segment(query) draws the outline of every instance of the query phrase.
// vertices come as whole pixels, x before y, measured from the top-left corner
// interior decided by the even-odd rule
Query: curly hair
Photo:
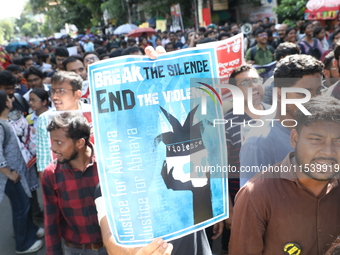
[[[62,112],[52,117],[51,121],[48,125],[47,127],[47,131],[50,132],[54,130],[62,129],[67,133],[67,137],[71,138],[74,142],[82,138],[84,138],[87,144],[89,143],[91,128],[85,117],[84,117],[82,113],[68,112]]]
[[[275,60],[278,61],[283,58],[289,55],[299,54],[300,53],[300,49],[296,44],[289,42],[286,42],[279,44],[275,51],[274,56],[275,54]]]
[[[236,80],[235,78],[237,75],[247,71],[252,70],[256,72],[258,71],[251,65],[249,64],[244,64],[242,65],[241,65],[235,68],[231,74],[229,80],[229,84],[237,86],[236,85]]]
[[[309,55],[300,54],[295,54],[287,56],[279,61],[274,71],[274,86],[279,88],[284,87],[290,87],[295,85],[303,76],[316,74],[317,73],[322,76],[324,67],[324,64],[320,61]],[[289,82],[285,79],[279,79],[282,78],[290,78]]]
[[[295,118],[297,122],[296,128],[299,133],[303,126],[309,126],[318,121],[329,122],[335,122],[340,124],[340,100],[330,96],[320,96],[311,99],[303,105],[312,115],[305,115],[299,108],[296,112]]]

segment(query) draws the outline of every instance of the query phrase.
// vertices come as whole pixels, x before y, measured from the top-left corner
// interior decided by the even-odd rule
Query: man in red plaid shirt
[[[51,150],[57,155],[57,162],[52,163],[44,170],[42,179],[45,214],[46,248],[46,254],[50,255],[54,254],[89,254],[107,254],[105,247],[103,245],[100,227],[98,223],[96,207],[94,201],[94,195],[95,189],[99,181],[96,160],[92,144],[90,142],[90,127],[83,115],[78,113],[65,112],[53,117],[47,128],[50,133],[51,141]],[[63,238],[65,245],[63,253],[62,244]]]

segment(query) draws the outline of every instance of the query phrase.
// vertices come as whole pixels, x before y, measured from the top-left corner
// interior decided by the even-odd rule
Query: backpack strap
[[[251,60],[254,61],[254,59],[257,49],[256,48],[256,44],[255,46],[251,48]]]
[[[3,127],[4,131],[4,136],[3,145],[2,143],[3,148],[7,145],[9,141],[10,133],[9,127],[5,121],[4,120],[0,120],[0,125]]]

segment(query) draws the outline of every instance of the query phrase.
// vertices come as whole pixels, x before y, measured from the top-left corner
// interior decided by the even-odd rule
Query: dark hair
[[[44,101],[48,102],[46,104],[46,106],[49,106],[50,105],[49,96],[48,92],[45,89],[41,88],[37,88],[33,89],[30,93],[31,94],[33,93],[34,94],[41,99],[42,103]]]
[[[83,79],[82,79],[80,75],[76,74],[75,72],[59,71],[52,76],[51,81],[52,85],[55,83],[59,84],[65,82],[69,82],[69,83],[74,91],[81,90],[82,88]]]
[[[283,58],[289,55],[298,54],[300,53],[300,49],[296,44],[289,42],[285,42],[280,44],[279,44],[274,53],[275,57],[275,60],[278,61]]]
[[[0,85],[7,86],[12,86],[16,84],[17,82],[16,78],[15,77],[10,71],[6,70],[4,71],[0,71]]]
[[[267,33],[267,31],[266,30],[262,28],[259,28],[254,31],[254,35],[256,38],[259,34],[263,33]]]
[[[22,58],[14,58],[12,61],[12,63],[21,66],[19,65],[23,65],[23,63]]]
[[[274,71],[274,87],[289,87],[294,86],[294,84],[304,76],[307,75],[312,75],[318,73],[322,76],[324,66],[322,62],[309,55],[301,54],[296,54],[287,56],[279,61]],[[290,83],[285,79],[277,79],[280,78],[290,78]]]
[[[216,32],[213,30],[209,30],[204,33],[204,37],[208,37],[211,33],[212,34]]]
[[[115,51],[110,52],[109,56],[110,58],[117,57],[121,56],[124,49],[122,48],[118,48],[114,50]]]
[[[128,49],[123,50],[122,55],[122,56],[126,55],[130,55],[131,53],[135,53],[141,50],[140,49],[138,46],[133,46],[131,47],[126,48]]]
[[[336,45],[334,47],[334,57],[338,62],[340,59],[340,41],[338,41]]]
[[[332,51],[330,52],[324,57],[324,61],[323,62],[325,66],[325,68],[323,69],[330,70],[332,66],[332,62],[334,58],[334,52]]]
[[[199,32],[204,34],[206,32],[206,28],[204,27],[199,27],[198,32],[199,30]]]
[[[242,65],[241,65],[235,68],[231,74],[229,80],[229,84],[231,84],[236,86],[236,80],[235,78],[237,75],[247,71],[252,70],[256,72],[258,71],[251,65],[249,64],[244,64]]]
[[[316,27],[314,30],[313,36],[316,37],[316,35],[317,35],[323,30],[325,29],[322,27]]]
[[[99,56],[97,52],[95,51],[88,51],[90,52],[85,52],[83,56],[83,60],[84,60],[86,56],[92,54],[98,57],[99,60]],[[106,51],[105,52],[106,54]]]
[[[74,141],[76,141],[82,138],[84,138],[87,144],[89,143],[90,135],[91,128],[85,117],[80,113],[68,112],[64,112],[53,116],[51,121],[48,125],[47,128],[48,132],[50,132],[54,130],[63,129],[66,133],[68,138],[70,138]]]
[[[165,49],[166,50],[169,45],[173,45],[173,49],[175,49],[175,44],[171,42],[167,42],[169,43],[166,43],[164,47]]]
[[[102,53],[99,57],[100,60],[103,60],[105,56],[106,57],[109,57],[109,54],[105,53],[103,55]]]
[[[197,42],[197,44],[201,44],[217,41],[217,39],[213,38],[205,37],[207,38],[204,38]]]
[[[292,27],[288,27],[290,28],[287,28],[285,36],[286,35],[287,36],[290,31],[295,30],[296,32],[296,28]]]
[[[83,63],[83,58],[79,56],[73,55],[74,56],[67,57],[67,58],[63,60],[62,65],[63,63],[64,70],[67,70],[67,64],[72,63],[77,61],[81,61],[79,62]]]
[[[232,38],[232,34],[229,32],[223,32],[225,33],[220,33],[218,37],[218,40],[221,40],[222,38],[222,37],[226,36],[230,38],[231,36]]]
[[[309,22],[305,22],[302,27],[302,31],[305,32],[305,31],[307,27],[307,26],[312,24],[313,26],[313,24],[310,20]]]
[[[22,58],[22,64],[25,65],[27,61],[28,61],[32,60],[33,62],[33,58],[29,56],[26,56]]]
[[[6,69],[7,70],[11,72],[17,72],[17,71],[21,72],[22,70],[22,69],[19,65],[13,64],[11,64],[7,66]]]
[[[105,47],[99,47],[95,49],[95,52],[97,53],[93,53],[91,54],[96,54],[98,57],[99,59],[99,55],[104,54],[107,52]],[[84,56],[85,58],[85,56],[87,52],[86,52]]]
[[[340,28],[336,30],[331,34],[330,39],[330,41],[333,42],[334,38],[337,34],[340,34]]]
[[[340,124],[340,100],[330,96],[321,96],[312,98],[306,103],[302,105],[312,114],[310,115],[305,115],[299,108],[296,112],[295,118],[297,122],[296,131],[300,132],[303,126],[309,126],[318,121],[330,122],[334,122]]]
[[[6,103],[8,99],[8,96],[6,92],[2,90],[0,90],[0,114],[7,108]]]
[[[69,57],[69,53],[66,47],[57,47],[55,50],[55,56],[68,57]]]
[[[44,77],[44,75],[42,71],[36,67],[32,66],[28,68],[24,73],[25,80],[26,79],[27,79],[29,75],[34,74],[32,75],[36,75],[39,76],[42,80]]]

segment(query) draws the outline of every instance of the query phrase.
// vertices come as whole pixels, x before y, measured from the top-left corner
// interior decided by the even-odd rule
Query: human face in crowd
[[[299,132],[293,130],[291,134],[291,145],[295,148],[296,162],[299,165],[304,166],[302,175],[299,173],[301,178],[311,178],[316,181],[328,181],[338,174],[340,159],[340,124],[333,122],[318,121],[308,126],[303,126]]]
[[[235,25],[231,27],[231,30],[232,34],[236,35],[237,33],[238,35],[238,27],[239,26]]]
[[[71,71],[76,73],[80,75],[81,76],[83,80],[87,80],[87,71],[84,65],[80,60],[76,60],[75,62],[71,62],[66,65],[66,71]]]
[[[171,44],[169,44],[165,46],[165,48],[166,52],[170,52],[175,50],[173,45]]]
[[[336,33],[338,34],[334,35],[333,40],[333,44],[335,44],[340,41],[340,33]]]
[[[176,35],[172,33],[170,35],[169,33],[169,38],[170,42],[171,42],[175,43],[176,41]]]
[[[64,68],[62,62],[68,57],[61,56],[57,56],[55,57],[56,61],[56,64],[58,69],[60,70],[64,70]]]
[[[285,37],[287,28],[287,25],[283,24],[281,25],[280,25],[277,31],[278,32],[278,36],[283,39]]]
[[[20,71],[15,71],[11,73],[15,76],[15,77],[17,81],[17,85],[18,84],[22,81],[23,75]]]
[[[71,138],[67,137],[67,132],[60,128],[60,129],[50,131],[51,143],[51,149],[55,154],[59,163],[61,164],[70,162],[78,157],[77,142],[74,142]]]
[[[241,89],[242,92],[244,96],[245,101],[245,105],[247,105],[248,97],[248,88],[251,87],[252,89],[252,100],[253,106],[258,110],[261,105],[261,103],[263,99],[264,94],[264,90],[262,84],[262,80],[256,71],[252,70],[248,70],[248,71],[243,72],[235,76],[236,82],[236,86]]]
[[[162,46],[161,39],[158,37],[155,42],[157,46]]]
[[[26,61],[24,67],[26,69],[27,69],[32,66],[34,66],[34,62],[31,58],[30,60]]]
[[[293,29],[290,31],[289,32],[286,37],[286,41],[289,42],[296,43],[297,40],[296,31],[297,30]]]
[[[310,24],[306,27],[305,32],[306,36],[310,36],[313,37],[314,29],[314,25],[312,24]]]
[[[29,98],[29,104],[30,106],[33,111],[37,111],[41,109],[46,106],[46,102],[47,101],[43,102],[42,101],[36,94],[32,93],[30,93]]]
[[[325,35],[325,29],[323,29],[320,31],[321,32],[317,34],[316,37],[317,39],[322,40],[324,39]]]
[[[209,34],[208,37],[209,38],[214,38],[215,40],[216,36],[215,32],[213,32]]]
[[[6,92],[6,94],[10,97],[8,98],[13,98],[14,96],[15,88],[15,84],[11,85],[0,85],[0,90],[2,90]]]
[[[257,43],[262,45],[266,45],[268,40],[268,34],[265,32],[258,34],[256,38]]]
[[[312,97],[315,97],[320,95],[323,88],[321,85],[322,83],[322,78],[321,74],[317,73],[310,75],[305,75],[300,79],[292,86],[290,87],[295,88],[302,88],[306,89],[310,91]],[[295,119],[295,115],[297,108],[297,106],[292,104],[287,104],[286,109],[286,113],[285,118],[288,119]],[[286,94],[286,98],[289,99],[300,99],[305,97],[305,94],[303,94],[292,92],[290,92]],[[278,98],[281,98],[281,90],[279,87],[278,91],[279,95]]]
[[[43,88],[43,82],[42,78],[41,78],[38,76],[34,74],[30,74],[27,78],[27,85],[31,88],[33,89],[38,88]]]
[[[95,54],[88,54],[84,59],[84,64],[86,69],[88,66],[89,65],[100,60],[99,59]]]
[[[79,109],[78,108],[79,100],[81,97],[81,92],[80,90],[74,91],[72,87],[68,81],[64,81],[66,82],[52,84],[51,92],[51,99],[53,102],[55,106],[58,111],[75,110]]]

